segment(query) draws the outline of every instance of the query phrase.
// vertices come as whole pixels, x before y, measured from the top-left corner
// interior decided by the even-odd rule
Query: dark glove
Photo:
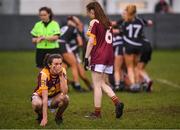
[[[88,58],[85,58],[84,61],[84,68],[87,72],[89,65],[89,63]]]

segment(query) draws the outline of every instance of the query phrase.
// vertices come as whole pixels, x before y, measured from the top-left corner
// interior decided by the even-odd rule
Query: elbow
[[[90,47],[94,47],[93,46],[95,42],[94,38],[90,38],[88,42],[88,46]]]
[[[68,85],[66,83],[65,88],[65,94],[69,93],[68,92]]]
[[[68,93],[68,89],[67,85],[65,86],[64,87],[63,94],[67,94]]]
[[[44,107],[45,104],[45,107],[48,103],[48,94],[47,90],[43,92],[42,97],[42,101]]]
[[[67,85],[65,92],[66,95],[68,92],[68,87]]]
[[[88,48],[92,48],[94,46],[94,42],[89,42],[88,44]]]
[[[94,42],[94,38],[90,38],[89,41],[90,44],[93,44]]]

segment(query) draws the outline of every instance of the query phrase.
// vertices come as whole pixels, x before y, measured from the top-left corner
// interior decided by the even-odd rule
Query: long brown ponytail
[[[101,6],[98,2],[94,1],[96,2],[93,2],[89,3],[86,7],[88,11],[93,10],[94,10],[95,14],[95,20],[96,18],[99,22],[100,20],[100,24],[101,23],[104,25],[105,29],[109,29],[111,24],[108,18],[105,14]]]

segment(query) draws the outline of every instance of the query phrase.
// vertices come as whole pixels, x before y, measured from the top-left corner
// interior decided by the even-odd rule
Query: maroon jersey
[[[107,65],[113,65],[114,63],[113,47],[112,44],[112,31],[111,29],[107,30],[104,27],[98,20],[95,19],[91,21],[90,24],[87,34],[89,37],[94,38],[95,42],[90,55],[91,57],[90,65],[100,64]]]

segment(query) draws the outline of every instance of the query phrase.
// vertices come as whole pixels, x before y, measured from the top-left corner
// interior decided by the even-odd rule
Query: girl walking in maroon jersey
[[[92,72],[92,78],[94,89],[94,103],[95,111],[86,117],[95,118],[100,118],[101,116],[101,109],[102,91],[103,91],[111,98],[115,105],[115,108],[116,118],[120,118],[121,117],[123,113],[123,109],[124,105],[119,99],[108,85],[106,81],[108,74],[112,74],[113,70],[114,57],[113,53],[112,38],[112,31],[109,19],[106,16],[103,10],[98,2],[92,2],[87,5],[87,13],[91,20],[87,34],[89,38],[89,40],[87,46],[85,57],[85,67],[86,71],[89,67],[90,68]]]

